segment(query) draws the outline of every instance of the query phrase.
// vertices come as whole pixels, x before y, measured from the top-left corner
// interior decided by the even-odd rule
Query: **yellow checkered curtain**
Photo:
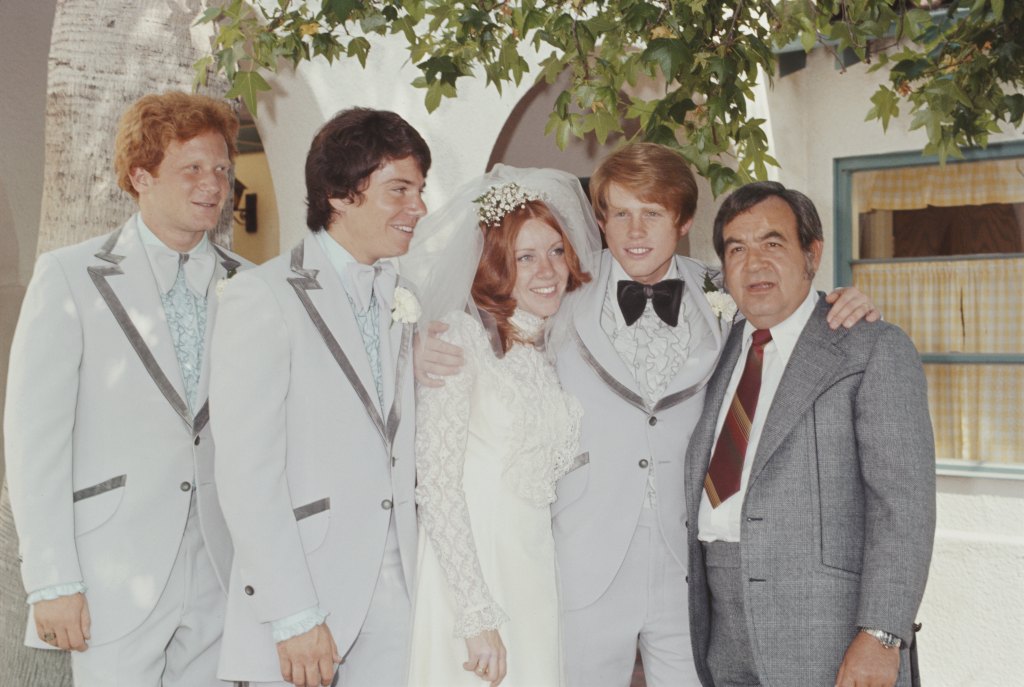
[[[924,208],[928,206],[943,207],[997,203],[1024,203],[1024,160],[1018,159],[988,161],[949,163],[944,166],[931,165],[858,172],[854,177],[854,202],[858,213],[866,213],[875,210],[907,210]]]
[[[964,340],[960,310],[962,277],[960,270],[961,262],[900,263],[898,270],[893,265],[884,263],[856,264],[853,268],[853,284],[869,296],[883,314],[886,320],[897,324],[908,333],[921,353],[940,353],[963,350]]]
[[[887,320],[903,327],[922,353],[975,353],[1018,354],[1024,351],[1024,258],[899,263],[899,270],[891,263],[856,264],[853,268],[853,284],[870,295]],[[1024,424],[1017,415],[1024,395],[1024,365],[974,364],[927,364],[925,368],[929,384],[929,400],[939,458],[1007,463],[1024,461]]]
[[[1004,464],[1024,463],[1024,424],[1019,416],[1021,400],[1024,396],[1024,365],[965,365],[925,364],[925,372],[928,383],[928,396],[936,444],[936,451],[938,459],[956,459]]]

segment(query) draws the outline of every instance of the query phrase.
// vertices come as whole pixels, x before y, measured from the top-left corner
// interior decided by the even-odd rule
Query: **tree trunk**
[[[131,197],[118,188],[113,170],[113,143],[119,117],[129,104],[146,93],[176,89],[191,90],[193,62],[206,50],[204,34],[191,28],[202,7],[200,0],[58,0],[53,26],[48,73],[45,145],[45,173],[37,254],[106,233],[120,226],[137,207]],[[28,611],[17,558],[17,543],[5,481],[0,496],[0,687],[71,687],[68,654],[61,652],[30,649],[22,645]],[[230,241],[230,206],[216,233],[219,244]],[[224,94],[225,83],[210,84],[214,94]]]

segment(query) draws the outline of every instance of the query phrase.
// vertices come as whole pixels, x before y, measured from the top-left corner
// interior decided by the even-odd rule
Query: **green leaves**
[[[271,90],[269,85],[266,81],[259,73],[252,71],[243,71],[235,74],[232,80],[232,86],[226,94],[227,98],[237,97],[241,97],[249,111],[254,113],[257,109],[256,102],[256,97],[259,92]]]
[[[319,4],[285,0],[253,7],[240,0],[214,0],[196,22],[216,25],[210,54],[195,63],[195,83],[202,86],[210,70],[223,72],[231,82],[230,97],[241,97],[255,116],[257,94],[270,88],[262,75],[276,70],[281,63],[354,58],[365,68],[373,35],[400,36],[420,74],[412,83],[423,90],[426,110],[434,112],[445,98],[457,97],[461,78],[482,78],[498,91],[521,80],[531,69],[520,50],[528,47],[543,55],[534,78],[555,84],[564,74],[570,82],[557,99],[544,131],[564,148],[572,137],[592,136],[601,142],[619,133],[676,147],[710,182],[716,194],[744,181],[766,178],[769,166],[778,164],[768,152],[763,122],[746,115],[759,80],[773,76],[778,62],[774,50],[797,40],[805,50],[822,49],[838,58],[847,48],[888,78],[865,104],[868,120],[878,120],[884,131],[901,112],[928,135],[928,151],[944,157],[959,155],[963,145],[984,145],[1001,124],[1021,127],[1024,115],[1024,3],[1001,0],[958,0],[945,10],[928,12],[909,0],[769,0],[718,2],[711,0],[481,0],[324,0]]]

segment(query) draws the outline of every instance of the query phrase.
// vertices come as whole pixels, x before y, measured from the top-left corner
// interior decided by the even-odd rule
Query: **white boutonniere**
[[[719,286],[712,280],[710,270],[707,270],[704,275],[703,290],[713,314],[717,317],[720,327],[724,326],[724,323],[731,323],[737,311],[737,307],[735,302],[731,296],[719,288]]]
[[[422,314],[422,309],[415,295],[410,291],[400,286],[395,288],[393,299],[393,306],[391,312],[393,321],[401,323],[416,323]]]
[[[215,286],[215,294],[218,299],[220,298],[227,285],[228,281],[236,275],[237,271],[238,271],[236,266],[227,271],[226,277],[218,280]]]

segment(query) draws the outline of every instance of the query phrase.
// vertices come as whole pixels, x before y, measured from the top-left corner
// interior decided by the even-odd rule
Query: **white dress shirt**
[[[715,541],[740,542],[742,508],[754,459],[768,412],[793,350],[813,312],[819,297],[817,292],[812,289],[802,303],[789,317],[770,329],[772,340],[764,347],[760,390],[745,455],[739,491],[723,501],[717,508],[712,508],[706,491],[702,491],[698,517],[698,540],[708,542]],[[716,425],[716,444],[743,372],[755,329],[748,321],[744,326],[742,348],[725,394]]]

